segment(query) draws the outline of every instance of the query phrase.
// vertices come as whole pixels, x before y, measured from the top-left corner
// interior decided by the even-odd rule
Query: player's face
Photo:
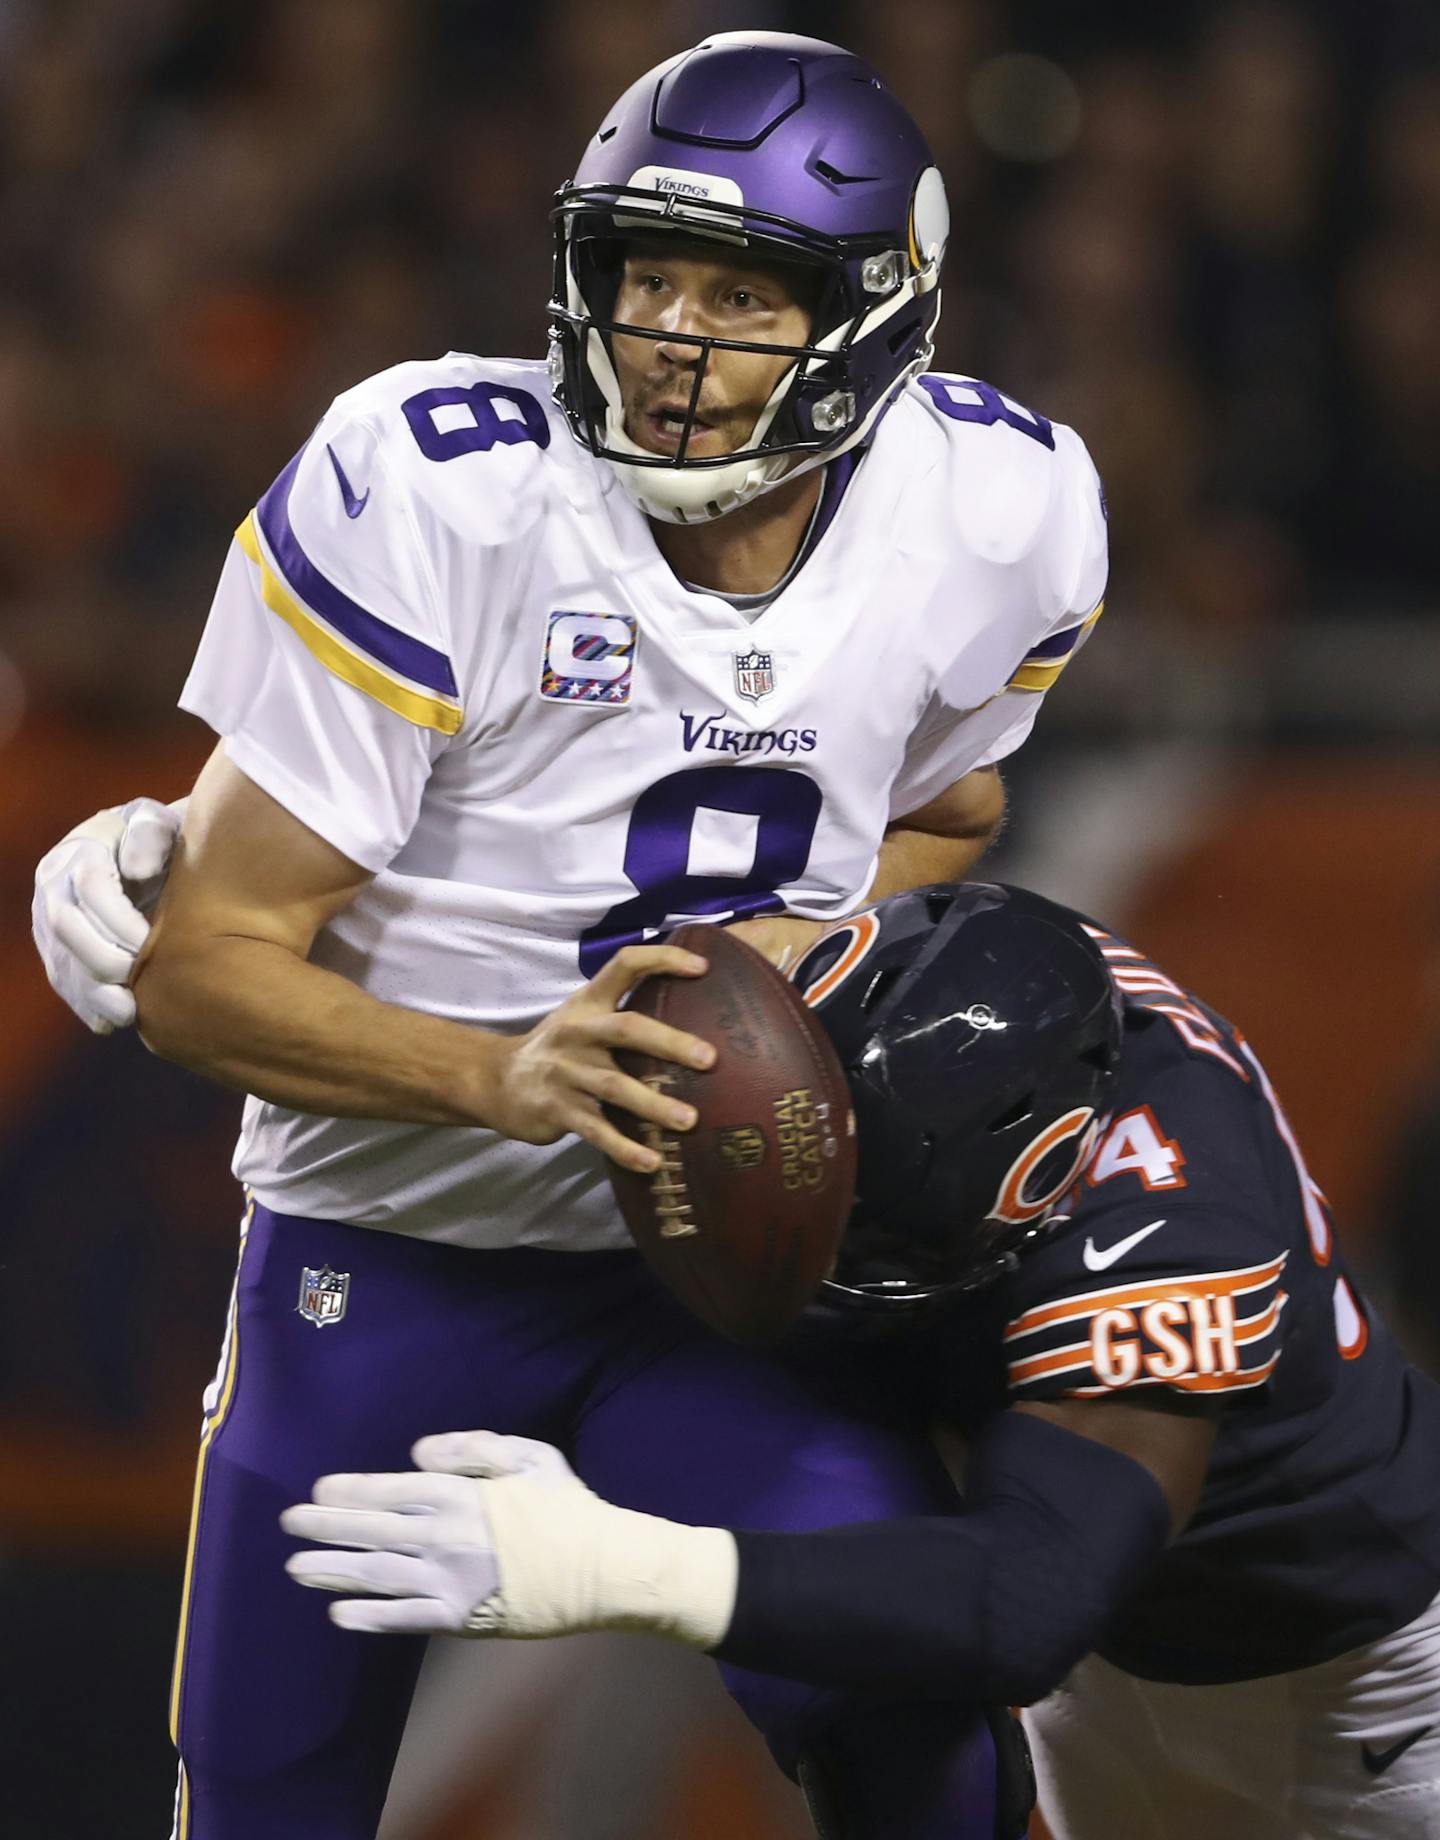
[[[633,243],[627,252],[613,312],[614,320],[666,333],[663,339],[613,337],[613,357],[625,408],[625,430],[637,444],[659,455],[676,453],[702,349],[692,341],[705,336],[790,346],[805,344],[811,328],[811,302],[804,271],[742,257],[713,256],[701,245],[657,239]],[[695,426],[686,449],[686,457],[714,458],[747,445],[757,420],[778,380],[793,360],[784,356],[712,350],[704,371]]]

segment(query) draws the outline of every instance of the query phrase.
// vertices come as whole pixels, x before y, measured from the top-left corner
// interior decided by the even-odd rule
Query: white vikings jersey
[[[1082,442],[971,380],[925,377],[892,408],[806,562],[757,620],[676,578],[610,468],[574,442],[549,398],[543,364],[448,357],[399,366],[342,395],[237,533],[181,704],[216,729],[238,768],[375,879],[318,938],[312,957],[385,1001],[500,1031],[525,1031],[628,942],[648,941],[677,921],[778,912],[837,919],[864,902],[886,825],[1021,744],[1048,689],[1098,614],[1105,569],[1104,503]],[[536,1148],[485,1131],[316,1117],[249,1101],[235,1170],[270,1208],[472,1244],[595,1248],[627,1244],[597,1153],[577,1140]]]

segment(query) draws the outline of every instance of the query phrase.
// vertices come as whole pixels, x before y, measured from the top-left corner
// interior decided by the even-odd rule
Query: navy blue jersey
[[[1125,1041],[1115,1109],[1057,1225],[1001,1284],[976,1295],[926,1336],[928,1383],[947,1417],[969,1424],[1000,1405],[1027,1400],[1129,1396],[1218,1415],[1218,1431],[1203,1495],[1193,1519],[1114,1621],[1100,1652],[1120,1667],[1147,1678],[1193,1683],[1241,1679],[1310,1665],[1372,1640],[1414,1618],[1440,1589],[1440,1388],[1410,1368],[1344,1272],[1329,1213],[1263,1067],[1237,1030],[1124,943],[1092,927],[1125,997]]]

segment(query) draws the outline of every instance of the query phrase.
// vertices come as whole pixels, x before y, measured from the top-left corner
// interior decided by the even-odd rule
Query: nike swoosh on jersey
[[[1367,1772],[1374,1776],[1380,1775],[1412,1746],[1427,1735],[1434,1727],[1428,1726],[1416,1730],[1404,1736],[1393,1745],[1382,1751],[1373,1751],[1367,1742],[1362,1745],[1362,1758]]]
[[[363,512],[370,495],[370,488],[361,498],[355,495],[339,460],[332,447],[327,442],[326,449],[332,463],[341,491],[347,517],[353,520]]]
[[[1097,1272],[1106,1270],[1137,1245],[1167,1223],[1163,1218],[1140,1229],[1102,1250],[1095,1248],[1093,1238],[1087,1238],[1082,1254],[1083,1263],[1088,1270]]]

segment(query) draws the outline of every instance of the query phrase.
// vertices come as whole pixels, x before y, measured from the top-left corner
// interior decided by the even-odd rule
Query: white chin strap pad
[[[711,520],[745,504],[792,471],[790,463],[803,456],[748,452],[723,467],[665,468],[628,464],[622,459],[607,459],[621,486],[645,514],[665,522],[690,523]],[[652,460],[657,457],[634,441],[625,430],[623,407],[601,380],[607,398],[605,444],[616,453]],[[793,367],[785,373],[750,435],[751,449],[769,425],[793,374]]]
[[[749,502],[785,474],[784,462],[794,456],[756,457],[741,459],[722,467],[674,471],[628,464],[612,456],[606,458],[623,490],[648,517],[680,525],[714,520]],[[609,446],[622,449],[633,445],[627,437],[606,433]]]

